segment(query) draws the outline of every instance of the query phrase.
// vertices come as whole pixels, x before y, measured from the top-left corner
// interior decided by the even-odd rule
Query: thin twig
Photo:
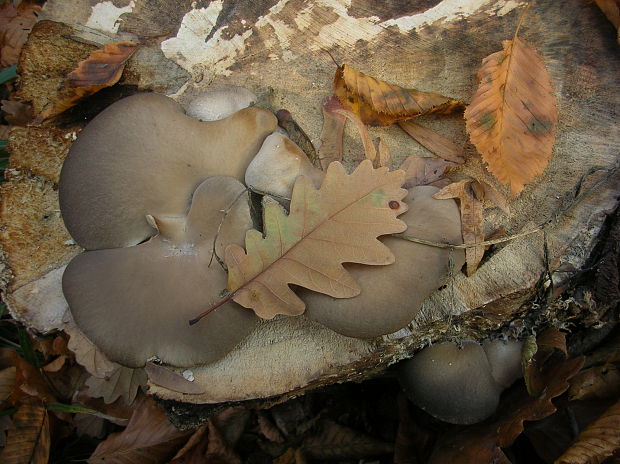
[[[215,235],[213,241],[212,251],[212,255],[208,265],[210,267],[212,263],[214,256],[222,268],[226,271],[227,270],[223,260],[217,255],[216,248],[216,243],[218,238],[225,219],[236,203],[240,199],[242,195],[248,192],[247,187],[239,193],[227,208],[222,216]]]
[[[464,249],[482,246],[487,246],[506,242],[541,231],[543,227],[538,227],[535,229],[510,236],[491,240],[467,244],[450,244],[430,241],[410,236],[406,234],[393,234],[394,237],[402,238],[408,241],[439,248],[452,249]]]

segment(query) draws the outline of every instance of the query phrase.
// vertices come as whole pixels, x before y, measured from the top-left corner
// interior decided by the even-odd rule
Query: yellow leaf
[[[33,399],[19,407],[18,411],[13,416],[13,425],[8,433],[7,445],[0,455],[0,461],[4,464],[46,464],[48,460],[50,448],[50,438],[49,421],[46,409],[39,401]]]
[[[492,54],[484,59],[478,74],[479,87],[465,113],[467,131],[472,142],[481,154],[490,171],[501,183],[510,184],[513,195],[521,192],[525,185],[543,172],[552,154],[558,118],[557,105],[550,79],[542,58],[515,35],[514,41],[503,41],[504,50]]]
[[[228,287],[234,301],[255,311],[260,317],[271,319],[277,314],[297,315],[303,313],[306,305],[290,288],[291,284],[300,286],[338,298],[349,298],[360,294],[360,288],[341,263],[356,263],[372,265],[386,265],[394,262],[395,257],[387,247],[377,240],[378,236],[405,231],[407,225],[396,217],[408,209],[400,200],[407,194],[401,187],[404,181],[404,171],[389,172],[386,168],[373,169],[371,161],[366,160],[349,176],[338,161],[330,164],[321,188],[317,191],[307,177],[298,178],[294,186],[289,215],[274,201],[265,203],[264,220],[265,236],[256,230],[248,230],[245,241],[247,252],[237,245],[229,245],[226,250],[226,262],[229,274]]]
[[[398,121],[404,120],[427,114],[436,113],[447,114],[463,109],[463,102],[433,93],[424,92],[414,89],[406,89],[368,76],[356,70],[345,64],[337,69],[334,79],[334,94],[344,106],[358,115],[364,123],[373,126],[386,126]]]

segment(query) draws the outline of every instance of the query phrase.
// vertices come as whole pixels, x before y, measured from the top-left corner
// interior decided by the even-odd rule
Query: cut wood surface
[[[315,143],[319,140],[322,126],[321,101],[330,94],[335,66],[327,52],[368,75],[402,86],[470,101],[477,87],[476,74],[484,57],[498,50],[503,40],[512,38],[521,9],[516,2],[493,0],[390,2],[380,6],[371,1],[320,1],[308,3],[297,0],[262,3],[229,0],[213,1],[206,7],[192,7],[190,2],[134,1],[132,9],[119,8],[119,22],[100,19],[89,1],[48,0],[42,16],[48,21],[38,22],[20,60],[20,97],[38,112],[53,98],[63,77],[98,44],[138,38],[173,30],[169,38],[141,49],[129,60],[118,87],[98,100],[102,104],[138,89],[168,93],[183,104],[209,86],[242,85],[261,95],[261,102],[275,109],[286,108]],[[412,324],[397,333],[370,341],[344,337],[302,316],[265,321],[229,355],[214,364],[191,368],[194,378],[206,393],[186,394],[150,384],[150,392],[161,398],[194,403],[215,403],[295,396],[310,388],[344,381],[366,379],[431,341],[449,337],[481,339],[506,324],[530,298],[545,271],[542,232],[536,232],[499,246],[470,278],[459,272],[445,288],[431,295]],[[546,229],[550,268],[572,271],[584,266],[608,213],[616,207],[620,180],[607,172],[614,167],[620,147],[620,132],[615,113],[619,100],[620,57],[615,39],[595,5],[576,0],[561,2],[542,0],[533,5],[519,33],[543,57],[558,98],[559,120],[555,151],[545,172],[510,202],[511,217],[497,209],[487,211],[486,235],[503,225],[511,236],[552,221]],[[59,290],[61,269],[80,250],[65,231],[58,209],[57,186],[59,169],[69,146],[82,125],[81,118],[69,114],[38,128],[16,129],[10,136],[11,162],[2,194],[0,242],[3,248],[5,298],[13,316],[42,333],[61,327],[66,304]],[[389,147],[394,167],[410,155],[432,155],[397,127],[371,130]],[[465,125],[459,114],[446,117],[425,116],[415,120],[451,139],[471,159],[475,149],[466,143]],[[364,157],[358,136],[347,131],[343,158],[350,168]],[[555,221],[554,217],[572,202],[579,180],[590,171],[581,190],[597,189]],[[485,178],[483,163],[473,160],[449,175]],[[556,285],[570,276],[570,272],[554,273]],[[43,314],[50,305],[56,312]]]

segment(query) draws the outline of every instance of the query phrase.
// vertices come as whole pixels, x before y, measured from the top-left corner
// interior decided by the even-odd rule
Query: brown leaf
[[[385,168],[373,169],[370,160],[364,160],[352,174],[348,176],[341,163],[335,162],[330,165],[321,188],[317,191],[307,177],[301,177],[295,182],[289,215],[274,201],[264,202],[264,235],[256,229],[246,233],[246,252],[238,245],[228,245],[225,258],[229,271],[228,290],[232,293],[228,298],[255,311],[260,317],[271,319],[277,314],[297,315],[303,313],[306,304],[290,289],[289,284],[299,285],[338,298],[352,297],[360,293],[360,288],[341,263],[384,265],[394,262],[394,256],[376,237],[405,230],[406,225],[396,217],[407,210],[406,205],[400,201],[407,192],[401,188],[405,174],[401,171],[388,172]]]
[[[389,148],[383,139],[379,138],[378,141],[377,151],[378,155],[378,164],[377,162],[378,167],[390,167],[389,165],[391,161],[391,153]]]
[[[382,126],[389,125],[395,122],[431,113],[440,113],[445,114],[464,109],[463,102],[436,94],[419,91],[415,89],[407,89],[381,81],[357,71],[346,64],[337,69],[334,79],[334,93],[343,105],[358,115],[364,123],[373,126]]]
[[[514,41],[503,41],[504,50],[490,55],[484,59],[478,74],[479,86],[477,92],[465,112],[467,130],[471,140],[481,154],[490,171],[501,183],[510,184],[513,195],[521,192],[526,184],[531,182],[544,171],[552,154],[558,118],[557,105],[550,79],[542,58],[515,35]]]
[[[405,171],[405,177],[406,181],[403,187],[408,189],[420,185],[428,185],[438,180],[443,178],[444,175],[455,163],[439,158],[420,157],[413,155],[403,161],[400,169]]]
[[[0,370],[0,403],[7,399],[11,394],[14,388],[16,377],[16,373],[17,367],[13,366]]]
[[[555,464],[596,464],[600,463],[620,449],[620,400],[611,407],[599,418],[578,435],[573,445],[559,458],[555,462]]]
[[[361,459],[393,452],[393,445],[371,437],[339,424],[329,419],[322,419],[319,424],[320,430],[317,434],[305,438],[301,446],[301,450],[308,458],[318,460],[332,460]]]
[[[9,415],[5,415],[0,417],[0,447],[3,448],[6,446],[7,431],[14,425]]]
[[[320,168],[320,164],[319,157],[310,139],[303,129],[297,123],[288,110],[281,109],[276,112],[276,116],[278,120],[278,125],[286,131],[289,139],[293,141],[306,155],[310,161],[315,167]]]
[[[540,420],[554,413],[557,409],[551,401],[569,388],[568,380],[578,372],[583,364],[583,358],[559,361],[546,369],[544,378],[546,387],[545,394],[537,398],[529,396],[524,386],[512,394],[504,397],[497,410],[503,414],[497,420],[474,425],[463,429],[459,433],[448,432],[439,437],[428,464],[469,464],[473,462],[480,463],[511,463],[500,449],[510,446],[523,431],[525,421],[535,421]]]
[[[187,394],[200,394],[205,393],[204,389],[197,383],[191,382],[183,377],[183,376],[172,370],[151,362],[148,362],[145,367],[145,371],[150,381],[155,384],[174,391]]]
[[[330,96],[325,99],[322,104],[323,120],[323,124],[320,139],[320,144],[318,156],[322,169],[326,170],[330,163],[334,161],[341,161],[343,157],[343,137],[346,118],[339,114],[334,113],[334,109],[342,109],[342,106],[336,97]]]
[[[620,45],[620,0],[595,0],[596,3],[603,12],[607,18],[613,25],[618,31],[617,34],[617,40]]]
[[[60,114],[75,105],[80,101],[104,88],[112,86],[118,82],[122,74],[126,62],[141,45],[135,42],[121,41],[106,44],[103,48],[93,51],[88,58],[80,62],[74,71],[68,74],[65,87],[61,92],[58,100],[44,109],[35,119],[34,124],[39,124],[43,121]]]
[[[59,356],[55,359],[44,366],[41,368],[46,372],[57,372],[61,370],[68,358],[64,355],[60,355],[62,356]]]
[[[458,198],[460,201],[460,209],[462,228],[462,232],[464,244],[472,244],[484,241],[483,203],[475,197],[474,192],[471,187],[472,179],[466,179],[449,185],[433,195],[433,198],[442,199]],[[467,275],[470,276],[474,273],[483,257],[485,251],[484,246],[466,248]]]
[[[138,392],[139,387],[146,384],[147,377],[144,369],[133,369],[122,366],[118,366],[107,378],[102,379],[92,376],[86,381],[85,385],[89,387],[88,391],[88,395],[94,398],[103,398],[105,403],[112,403],[122,397],[127,404],[132,404]]]
[[[25,395],[36,397],[43,402],[48,403],[57,402],[54,394],[51,390],[49,385],[38,368],[30,364],[13,351],[13,365],[17,367],[16,372],[15,387],[12,394],[12,401],[15,403],[21,402]]]
[[[5,113],[4,118],[9,124],[13,125],[24,126],[31,122],[33,118],[33,110],[31,105],[12,100],[2,100],[1,110]]]
[[[454,142],[430,129],[422,126],[412,121],[402,121],[398,124],[404,131],[420,144],[439,157],[457,164],[461,164],[465,162],[465,158],[463,154],[463,149],[458,147]]]
[[[502,193],[489,184],[483,181],[477,180],[477,182],[481,187],[483,191],[484,199],[489,201],[493,204],[498,207],[508,215],[510,214],[510,208],[507,200]]]
[[[251,414],[249,410],[244,407],[238,406],[236,407],[229,407],[223,410],[211,419],[213,423],[217,428],[227,443],[233,446],[237,443],[244,431]]]
[[[545,359],[549,357],[552,354],[553,350],[559,350],[564,356],[568,355],[566,340],[566,334],[555,327],[549,327],[537,336],[536,340],[539,352],[544,352]]]
[[[394,464],[421,464],[427,460],[423,458],[428,454],[428,446],[432,443],[433,435],[429,430],[419,425],[414,419],[410,411],[411,403],[401,390],[398,395],[399,424],[394,446]]]
[[[364,147],[365,154],[365,158],[369,160],[374,163],[376,156],[376,150],[371,138],[364,124],[358,116],[354,113],[345,109],[336,109],[332,112],[337,115],[343,116],[350,120],[355,126],[358,131]]]
[[[175,450],[191,435],[193,431],[182,431],[175,428],[169,421],[153,399],[143,395],[137,400],[136,408],[125,430],[119,433],[110,435],[107,439],[99,444],[89,459],[87,463],[124,464],[157,464],[164,462],[175,454]]]
[[[595,399],[614,398],[620,391],[620,370],[613,364],[608,363],[602,366],[597,366],[586,369],[582,371],[571,380],[571,384],[569,392],[569,400],[574,400]]]
[[[278,428],[274,425],[264,412],[260,411],[258,413],[258,424],[260,433],[266,438],[270,441],[277,443],[281,443],[285,441],[281,433]]]
[[[93,376],[99,378],[104,378],[110,375],[118,369],[119,365],[109,360],[106,355],[97,348],[81,331],[75,323],[69,311],[68,310],[64,320],[64,330],[69,336],[68,345],[68,349],[74,353],[76,361],[88,371]]]
[[[23,404],[13,416],[13,424],[8,433],[7,445],[0,454],[0,461],[4,464],[45,464],[48,462],[50,447],[50,438],[49,421],[47,411],[40,401],[34,399]]]
[[[11,17],[13,13],[10,8],[5,6],[2,11],[3,23],[10,17],[11,19],[3,25],[0,34],[0,66],[3,68],[17,64],[21,50],[26,41],[31,30],[34,25],[38,20],[38,16],[41,10],[41,6],[28,2],[21,2],[16,11],[16,15]],[[5,2],[5,4],[12,2]]]
[[[219,463],[224,464],[241,464],[241,460],[234,450],[224,438],[218,429],[210,419],[208,423],[208,443],[206,455],[206,462],[215,464]]]
[[[195,460],[204,460],[204,455],[206,451],[207,439],[206,439],[208,430],[207,425],[203,425],[203,426],[194,431],[190,438],[176,454],[170,462],[175,464],[182,463],[186,464]]]

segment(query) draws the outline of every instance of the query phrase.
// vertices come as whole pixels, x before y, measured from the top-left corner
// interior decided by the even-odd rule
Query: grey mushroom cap
[[[521,361],[522,345],[522,341],[512,340],[509,341],[496,340],[492,341],[484,341],[483,346],[491,367],[491,373],[497,384],[503,388],[507,388],[516,380],[522,376]]]
[[[155,230],[147,223],[146,216],[180,216],[186,214],[190,198],[197,187],[207,176],[224,175],[243,180],[246,168],[266,137],[276,128],[277,120],[271,112],[256,107],[246,108],[222,120],[203,123],[185,115],[181,107],[171,99],[161,95],[146,93],[132,96],[116,102],[101,113],[87,125],[71,148],[61,171],[59,187],[60,207],[66,227],[77,244],[89,250],[125,247],[140,243],[153,235]]]
[[[251,312],[231,301],[210,314],[195,326],[188,326],[188,320],[221,300],[221,292],[226,286],[227,274],[214,259],[210,265],[214,240],[217,234],[216,251],[222,256],[224,248],[231,243],[242,244],[245,232],[252,227],[248,202],[238,196],[245,190],[241,183],[231,177],[210,177],[200,184],[194,195],[187,216],[161,217],[150,218],[157,226],[160,233],[145,243],[133,247],[83,252],[70,262],[63,276],[63,291],[75,321],[86,336],[100,348],[110,359],[128,367],[141,367],[148,359],[155,358],[173,366],[188,366],[212,362],[224,356],[252,330],[259,319]],[[224,212],[229,209],[227,214],[218,233]]]
[[[491,374],[491,367],[483,349],[477,342],[465,341],[461,349],[455,344],[447,342],[436,344],[423,349],[412,358],[399,364],[399,378],[404,389],[411,401],[433,416],[446,422],[457,424],[471,424],[482,421],[494,413],[499,403],[501,388],[495,381]]]
[[[384,237],[380,240],[396,255],[396,262],[387,266],[367,266],[352,264],[345,265],[363,290],[359,296],[347,299],[338,299],[307,290],[300,290],[300,295],[307,305],[306,316],[317,321],[344,335],[359,338],[372,338],[397,331],[412,321],[418,312],[423,301],[445,281],[448,271],[449,250],[413,243],[396,237]],[[411,188],[404,201],[408,204],[409,210],[398,218],[408,224],[407,235],[432,241],[456,244],[462,243],[460,215],[457,205],[453,200],[438,200],[431,198],[439,189],[430,185]],[[460,250],[453,253],[454,269],[459,270],[464,261],[464,253]]]
[[[205,92],[193,98],[186,108],[186,112],[188,116],[204,121],[213,121],[223,119],[235,113],[256,103],[258,97],[249,90],[242,87],[230,86],[219,89]]]

